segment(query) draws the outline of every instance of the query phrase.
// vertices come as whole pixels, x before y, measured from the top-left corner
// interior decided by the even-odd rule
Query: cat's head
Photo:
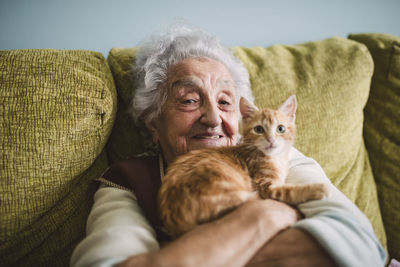
[[[243,143],[254,145],[266,155],[273,156],[289,150],[294,143],[295,135],[295,114],[297,107],[296,95],[292,95],[276,110],[267,108],[260,110],[255,106],[244,98],[241,98],[240,103],[240,111],[242,115],[242,129]]]

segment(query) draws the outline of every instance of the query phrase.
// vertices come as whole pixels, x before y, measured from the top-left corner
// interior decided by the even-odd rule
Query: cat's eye
[[[260,125],[258,125],[254,127],[254,132],[258,134],[261,134],[265,132],[264,128]]]
[[[285,133],[286,131],[286,127],[283,125],[278,125],[277,130],[277,132],[281,133]]]

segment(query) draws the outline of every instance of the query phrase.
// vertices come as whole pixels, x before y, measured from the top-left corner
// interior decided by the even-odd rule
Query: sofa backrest
[[[355,40],[367,46],[374,60],[375,65],[370,94],[365,110],[364,135],[365,141],[378,190],[379,201],[388,241],[388,249],[389,253],[392,258],[400,259],[400,37],[384,34],[355,34],[349,36],[350,39]]]
[[[298,100],[298,109],[296,113],[297,135],[295,146],[307,156],[314,158],[319,162],[333,183],[351,199],[369,218],[381,243],[385,246],[386,238],[379,207],[375,184],[363,138],[363,110],[367,101],[374,67],[372,58],[367,48],[361,43],[343,38],[336,37],[325,40],[296,45],[277,45],[269,47],[234,47],[233,51],[249,71],[255,102],[259,107],[276,107],[291,95],[296,93]],[[128,113],[131,92],[134,91],[132,80],[132,70],[135,58],[135,48],[114,48],[109,52],[108,61],[116,81],[119,98],[119,108],[115,126],[107,147],[107,152],[111,159],[117,160],[128,158],[137,153],[144,152],[143,141],[139,141],[140,135]]]

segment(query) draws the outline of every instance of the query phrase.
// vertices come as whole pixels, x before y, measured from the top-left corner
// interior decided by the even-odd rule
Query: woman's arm
[[[292,208],[282,203],[272,200],[253,200],[247,202],[231,213],[218,220],[202,225],[187,233],[158,251],[140,255],[130,258],[118,266],[241,266],[245,265],[267,240],[271,239],[277,233],[295,223],[297,219],[297,212]]]
[[[290,219],[294,211],[286,205],[273,201],[266,201],[247,203],[227,216],[219,220],[196,229],[159,251],[154,232],[142,214],[132,193],[112,188],[108,189],[125,195],[124,200],[114,201],[106,200],[108,207],[100,211],[101,205],[96,208],[96,201],[88,222],[88,236],[76,249],[72,258],[72,266],[108,266],[129,259],[122,264],[131,264],[147,266],[151,263],[158,265],[164,262],[174,265],[200,264],[212,266],[223,260],[230,266],[228,259],[235,261],[232,266],[243,265],[244,260],[258,251],[250,263],[257,264],[262,260],[271,264],[276,263],[283,266],[287,266],[295,261],[306,266],[319,266],[322,260],[328,267],[332,259],[338,264],[344,266],[379,266],[385,263],[385,253],[375,237],[371,226],[365,216],[345,196],[332,186],[333,196],[325,200],[308,202],[300,205],[300,209],[306,218],[295,225],[295,229],[286,230],[267,243],[268,239],[291,224],[284,220]],[[294,151],[291,162],[291,169],[288,180],[292,183],[329,182],[319,165],[314,161],[305,157],[301,153]],[[101,220],[101,216],[92,216],[92,214],[106,214],[117,219],[111,221]],[[119,209],[111,206],[122,201],[126,207]],[[263,205],[263,212],[253,213]],[[248,205],[260,206],[248,209]],[[268,231],[262,231],[261,227]]]
[[[336,188],[332,185],[320,166],[312,159],[306,157],[294,148],[290,156],[290,170],[287,183],[300,184],[304,183],[323,182],[331,185],[332,195],[327,199],[316,201],[310,201],[299,205],[300,211],[305,215],[305,219],[299,221],[291,228],[279,234],[261,248],[248,264],[248,266],[330,266],[334,265],[345,266],[384,266],[386,256],[384,251],[375,236],[372,227],[363,213],[347,198]]]
[[[145,218],[144,218],[133,194],[119,189],[106,187],[99,189],[95,196],[95,202],[89,217],[87,227],[87,237],[76,247],[71,260],[71,266],[110,266],[122,262],[120,266],[222,266],[243,266],[260,248],[264,244],[278,232],[294,224],[297,220],[297,211],[286,204],[272,200],[253,200],[246,203],[231,213],[216,221],[202,225],[161,249],[159,249],[154,232]]]
[[[75,249],[72,255],[70,265],[72,267],[82,267],[87,266],[94,267],[113,266],[126,259],[133,254],[137,254],[159,250],[159,245],[157,241],[155,232],[142,213],[141,209],[137,203],[136,198],[131,192],[111,187],[100,187],[94,195],[94,203],[87,221],[87,225],[86,236]]]
[[[290,228],[277,235],[269,242],[264,245],[251,260],[246,266],[248,267],[269,266],[273,267],[298,266],[298,267],[321,266],[328,267],[336,265],[331,258],[325,251],[308,233],[298,229]]]
[[[286,260],[297,260],[299,261],[304,259],[313,260],[313,258],[303,256],[312,253],[322,256],[324,250],[330,256],[325,259],[331,258],[338,266],[384,266],[386,258],[385,252],[376,237],[373,229],[370,223],[364,214],[346,197],[337,188],[332,185],[320,166],[312,159],[306,157],[296,150],[294,148],[291,152],[290,169],[287,183],[300,184],[304,183],[323,182],[331,185],[332,195],[328,198],[316,201],[310,201],[297,206],[305,217],[294,225],[294,229],[283,232],[263,248],[257,255],[272,251],[274,253],[265,253],[264,258],[269,261],[271,256],[280,259],[279,266],[288,266]],[[310,235],[300,234],[301,240],[297,240],[293,242],[289,242],[291,238],[290,233],[301,231]],[[310,263],[305,265],[315,265]]]

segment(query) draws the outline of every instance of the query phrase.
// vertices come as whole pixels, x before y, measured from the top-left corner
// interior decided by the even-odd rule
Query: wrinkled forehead
[[[194,57],[192,58],[186,58],[171,66],[171,68],[175,68],[175,72],[185,75],[186,74],[193,74],[200,75],[206,70],[213,72],[217,72],[220,75],[226,76],[232,79],[229,71],[227,67],[222,63],[216,60],[204,57]]]
[[[184,94],[192,92],[196,92],[200,91],[207,90],[208,85],[205,85],[203,81],[194,76],[183,76],[178,79],[174,80],[170,85],[170,93],[177,94]],[[225,93],[227,95],[236,99],[236,94],[235,85],[231,81],[222,79],[217,81],[213,86],[213,90],[219,92]]]
[[[193,85],[200,86],[204,86],[206,82],[214,85],[236,88],[235,83],[232,78],[228,70],[225,65],[215,60],[207,58],[189,58],[183,60],[172,66],[170,68],[168,72],[168,81],[170,88],[174,86],[189,86]]]

